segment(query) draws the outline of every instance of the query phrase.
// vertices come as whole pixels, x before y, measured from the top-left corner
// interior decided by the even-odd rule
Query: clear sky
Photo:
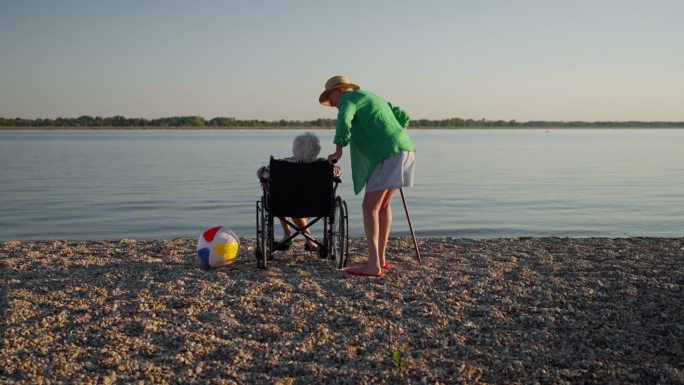
[[[0,0],[0,117],[44,118],[119,115],[149,118],[184,115],[217,116],[264,120],[334,118],[337,110],[319,105],[317,99],[328,77],[341,74],[407,110],[413,118],[441,119],[454,117],[517,120],[645,120],[684,121],[684,0],[503,0],[337,1],[309,0],[179,1],[163,0],[71,1]]]

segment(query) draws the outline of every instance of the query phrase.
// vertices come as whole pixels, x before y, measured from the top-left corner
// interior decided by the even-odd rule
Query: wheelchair
[[[317,244],[319,257],[334,260],[337,268],[341,269],[347,265],[349,252],[348,213],[346,202],[336,194],[337,187],[341,180],[333,176],[333,167],[326,159],[309,163],[298,163],[275,159],[271,155],[269,163],[269,173],[268,180],[261,180],[262,190],[261,199],[256,202],[256,240],[255,255],[258,267],[265,270],[267,262],[273,260],[274,244],[274,218],[282,218],[295,231],[282,242],[288,242],[300,234]],[[321,242],[308,235],[305,231],[323,218],[323,237]],[[307,225],[300,228],[289,220],[293,218],[308,218]]]

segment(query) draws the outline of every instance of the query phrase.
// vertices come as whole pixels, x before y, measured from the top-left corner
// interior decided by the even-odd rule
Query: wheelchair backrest
[[[333,167],[325,160],[308,163],[297,163],[275,159],[271,156],[269,178],[270,204],[269,211],[277,216],[300,217],[324,217],[329,215],[334,202]]]

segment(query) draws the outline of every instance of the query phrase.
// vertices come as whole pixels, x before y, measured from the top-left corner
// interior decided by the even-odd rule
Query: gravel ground
[[[331,263],[303,250],[301,241],[278,255],[266,271],[257,269],[253,254],[254,240],[242,239],[240,260],[229,268],[206,270],[195,255],[195,240],[151,241],[0,241],[0,384],[164,384],[168,383],[247,384],[537,384],[684,384],[684,238],[609,238],[419,239],[423,263],[414,262],[410,238],[392,238],[387,253],[394,266],[382,279],[353,277],[333,268]],[[352,239],[352,252],[359,263],[366,252],[364,239]]]

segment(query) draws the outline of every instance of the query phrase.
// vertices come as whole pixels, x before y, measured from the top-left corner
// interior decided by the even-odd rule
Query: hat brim
[[[323,92],[319,97],[319,103],[325,106],[330,106],[330,103],[328,99],[331,92],[337,89],[350,87],[356,90],[360,89],[361,88],[357,85],[352,83],[343,83],[336,85],[333,87],[324,91]]]

